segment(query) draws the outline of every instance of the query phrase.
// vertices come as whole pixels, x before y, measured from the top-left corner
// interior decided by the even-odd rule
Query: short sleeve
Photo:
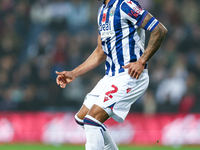
[[[132,22],[133,24],[138,26],[139,27],[140,27],[143,21],[148,13],[145,9],[143,9],[139,3],[137,1],[133,0],[125,0],[121,5],[121,10],[123,13],[122,17],[123,17],[128,20]]]

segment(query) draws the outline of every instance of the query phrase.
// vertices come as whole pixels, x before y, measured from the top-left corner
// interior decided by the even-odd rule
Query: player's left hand
[[[143,71],[145,66],[142,62],[138,60],[139,61],[129,63],[129,64],[125,66],[121,66],[125,69],[129,69],[128,72],[129,75],[134,78],[139,79],[139,77]]]

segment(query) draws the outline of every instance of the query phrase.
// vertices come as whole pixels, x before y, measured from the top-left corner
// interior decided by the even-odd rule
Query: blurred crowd
[[[55,71],[71,70],[87,59],[97,45],[97,38],[98,34],[97,25],[97,13],[102,1],[92,0],[1,0],[0,3],[0,111],[76,111],[77,111],[81,105],[85,96],[93,87],[104,74],[104,64],[89,72],[77,78],[74,82],[69,84],[65,89],[61,89],[55,82],[56,76]],[[152,14],[168,28],[168,34],[162,46],[153,57],[149,60],[149,68],[150,82],[149,87],[143,96],[132,106],[131,111],[153,114],[159,112],[180,112],[184,113],[193,112],[200,112],[200,52],[199,53],[200,45],[200,1],[196,0],[138,0],[144,8]],[[147,33],[147,42],[149,37],[149,33]]]

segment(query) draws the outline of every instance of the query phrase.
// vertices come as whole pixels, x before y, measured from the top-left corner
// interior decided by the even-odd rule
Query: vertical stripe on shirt
[[[135,46],[134,48],[135,42],[134,37],[135,29],[130,21],[128,21],[129,27],[129,46],[130,58],[130,62],[134,62],[137,61],[137,58],[135,54]]]
[[[120,72],[117,73],[125,72],[123,71],[125,70],[121,67],[124,66],[123,50],[122,47],[122,37],[123,37],[122,33],[123,33],[122,31],[121,22],[118,21],[121,21],[120,4],[121,3],[117,3],[117,4],[114,17],[114,27],[116,38],[116,43],[115,41],[116,49],[117,50],[115,50],[117,54],[116,53],[118,61],[120,67],[119,70],[115,70]]]

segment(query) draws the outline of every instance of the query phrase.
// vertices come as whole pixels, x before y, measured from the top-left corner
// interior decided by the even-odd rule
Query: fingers
[[[125,69],[129,68],[128,69],[128,73],[132,78],[139,79],[139,77],[141,73],[140,69],[135,69],[137,68],[135,64],[136,63],[132,63],[132,67],[130,62],[129,64],[125,66],[121,66]]]
[[[66,86],[66,84],[65,83],[61,83],[60,86],[61,88],[65,88]]]
[[[59,75],[65,75],[66,71],[62,71],[62,72],[55,71],[56,74]]]
[[[64,82],[65,80],[65,75],[66,71],[64,71],[60,72],[56,71],[54,72],[58,75],[56,79],[57,84],[60,85],[61,83],[59,82]]]
[[[134,77],[137,79],[139,79],[140,74],[138,74]]]
[[[62,72],[55,71],[56,74],[58,75],[56,79],[56,83],[59,85],[60,85],[61,88],[65,88],[68,83],[66,75],[66,71],[62,71]]]
[[[65,87],[67,84],[67,82],[64,75],[58,75],[56,79],[56,83],[59,85],[60,85],[61,88],[65,88]]]
[[[139,79],[139,77],[141,73],[137,72],[135,72],[133,76],[133,78]]]
[[[129,67],[131,66],[130,62],[128,65],[124,66],[121,67],[125,69],[129,68],[128,73],[128,74],[132,74],[131,69]]]
[[[129,67],[129,71],[128,72],[131,77],[135,78],[135,77],[137,73],[136,71],[130,68]]]
[[[63,82],[62,76],[58,76],[56,79],[56,83],[59,85],[61,85]]]
[[[60,84],[60,82],[57,76],[56,81],[56,82],[59,86]]]
[[[59,75],[56,79],[56,83],[59,85],[60,85],[61,88],[65,88],[67,84],[66,81],[63,76]]]
[[[129,75],[133,78],[139,79],[139,77],[141,73],[141,71],[137,70],[129,69]]]
[[[58,77],[57,75],[56,82],[59,86],[61,83],[61,79],[62,81],[60,74]]]
[[[141,73],[138,71],[135,70],[131,72],[130,76],[134,78],[138,79]]]
[[[121,67],[125,69],[126,69],[130,67],[131,64],[129,63],[128,65],[124,66]]]

